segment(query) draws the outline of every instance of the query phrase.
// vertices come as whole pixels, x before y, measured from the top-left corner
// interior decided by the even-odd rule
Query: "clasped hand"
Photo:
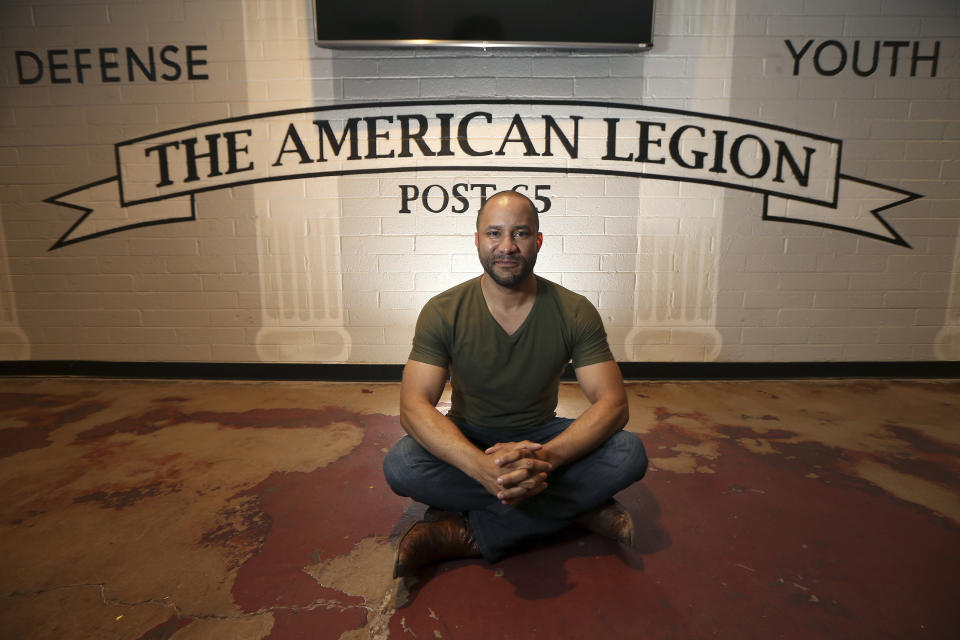
[[[553,466],[538,454],[543,445],[533,442],[524,441],[516,442],[498,443],[483,451],[494,466],[489,468],[490,478],[484,486],[504,504],[511,505],[538,494],[547,488],[546,477]],[[493,481],[491,487],[489,480]]]

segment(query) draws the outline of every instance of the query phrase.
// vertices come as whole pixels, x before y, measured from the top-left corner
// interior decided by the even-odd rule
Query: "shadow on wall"
[[[937,220],[920,220],[929,200],[912,201],[883,214],[908,238],[917,238],[916,248],[883,242],[867,235],[830,228],[830,216],[814,226],[763,220],[761,195],[727,194],[723,202],[724,232],[718,236],[724,266],[718,275],[722,303],[717,324],[728,343],[723,359],[743,361],[858,361],[947,360],[960,358],[960,243],[953,256],[951,293],[938,300],[937,284],[920,285],[922,273],[932,284],[951,270],[950,257],[922,236],[956,238],[957,224],[944,216]],[[884,97],[896,96],[900,106],[904,95],[923,97],[922,85],[931,78],[855,74],[850,66],[821,74],[809,58],[795,71],[787,39],[770,39],[780,54],[756,51],[756,40],[747,33],[731,39],[729,89],[732,116],[763,119],[764,123],[839,138],[843,145],[843,172],[862,171],[864,181],[884,177],[884,159],[877,163],[881,175],[871,175],[875,160],[904,145],[897,134],[884,134],[891,125],[905,124],[890,119],[892,105]],[[845,203],[837,180],[837,207],[825,210],[825,215],[849,216],[855,210],[875,226],[875,205],[868,193],[857,193]],[[923,180],[911,180],[909,170],[889,186],[924,193]],[[938,309],[946,309],[942,330]],[[917,221],[919,231],[911,233],[911,222]],[[853,31],[864,27],[847,25]]]

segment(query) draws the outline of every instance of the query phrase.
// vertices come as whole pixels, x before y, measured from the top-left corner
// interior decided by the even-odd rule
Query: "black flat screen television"
[[[499,47],[620,51],[638,51],[652,47],[654,0],[315,0],[316,45],[326,48],[469,47],[495,48]]]

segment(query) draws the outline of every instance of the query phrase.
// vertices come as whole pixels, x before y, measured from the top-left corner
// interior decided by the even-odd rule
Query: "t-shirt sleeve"
[[[447,338],[446,324],[436,305],[431,300],[422,309],[417,321],[412,348],[409,359],[437,366],[446,368],[450,361],[450,342]]]
[[[575,323],[575,338],[571,356],[573,367],[577,368],[614,359],[608,344],[607,336],[599,313],[593,305],[584,298],[578,306]]]

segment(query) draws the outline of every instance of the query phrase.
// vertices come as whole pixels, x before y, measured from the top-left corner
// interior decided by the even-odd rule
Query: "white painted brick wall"
[[[949,0],[723,0],[657,4],[655,48],[644,54],[470,51],[335,51],[313,47],[308,4],[297,1],[225,3],[216,0],[82,3],[41,0],[0,6],[0,218],[2,225],[0,319],[16,317],[35,359],[404,362],[419,307],[432,295],[480,272],[473,243],[475,194],[466,213],[431,213],[418,201],[400,214],[400,185],[478,183],[551,185],[552,209],[541,217],[545,240],[537,270],[598,303],[617,358],[629,360],[926,360],[955,354],[938,343],[960,320],[956,297],[960,132],[960,6]],[[554,98],[623,102],[757,120],[843,141],[842,173],[924,195],[882,214],[913,246],[909,249],[836,230],[762,220],[763,198],[720,187],[659,180],[548,174],[452,174],[429,171],[261,183],[197,195],[197,221],[135,229],[49,251],[49,246],[78,219],[78,212],[42,202],[51,196],[116,174],[114,144],[133,137],[228,117],[352,101],[487,97]],[[205,44],[206,81],[101,83],[92,70],[86,83],[18,85],[14,50],[167,45]],[[940,40],[937,78],[930,78],[927,61],[910,77],[910,46],[900,50],[899,73],[891,78],[889,49],[882,50],[876,74],[860,78],[849,69],[827,78],[814,70],[814,50],[827,39],[841,42],[851,56],[855,40],[871,53],[874,40],[918,41],[924,55]],[[814,39],[796,74],[785,38],[799,46]],[[827,67],[838,64],[832,49],[821,60]],[[648,314],[651,301],[668,306]]]

